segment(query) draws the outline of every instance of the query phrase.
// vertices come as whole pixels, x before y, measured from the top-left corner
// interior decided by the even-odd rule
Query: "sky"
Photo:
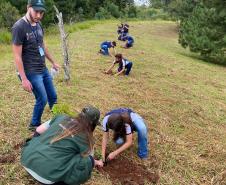
[[[134,0],[135,4],[138,5],[142,5],[143,4],[148,5],[148,2],[150,1],[146,0]]]

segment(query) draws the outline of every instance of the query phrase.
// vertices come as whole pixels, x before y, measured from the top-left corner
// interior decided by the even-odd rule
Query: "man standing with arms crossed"
[[[28,129],[33,130],[41,124],[41,117],[43,113],[47,100],[50,108],[50,110],[57,101],[57,96],[55,88],[51,77],[45,63],[45,57],[52,63],[52,67],[57,70],[59,69],[59,66],[52,57],[49,52],[43,41],[44,34],[40,22],[46,10],[44,0],[28,0],[27,8],[27,12],[25,16],[18,20],[14,25],[12,29],[12,37],[13,51],[15,63],[17,69],[24,89],[29,92],[33,92],[36,100],[34,107],[32,119]]]

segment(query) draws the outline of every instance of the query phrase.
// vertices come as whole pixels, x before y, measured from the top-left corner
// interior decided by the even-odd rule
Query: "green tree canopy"
[[[10,29],[14,23],[19,17],[19,11],[14,7],[10,4],[11,3],[3,0],[0,3],[0,13],[1,11],[0,18],[0,28],[5,28]]]
[[[169,4],[168,10],[172,15],[178,19],[180,24],[179,35],[179,42],[184,48],[189,47],[191,51],[199,53],[204,56],[208,59],[214,60],[215,62],[222,63],[226,64],[226,1],[222,0],[217,0],[213,1],[209,0],[174,0]]]
[[[55,5],[63,15],[64,22],[78,21],[86,19],[93,19],[97,15],[96,17],[110,18],[113,17],[117,18],[122,17],[127,15],[133,17],[137,15],[137,10],[134,4],[134,0],[63,0],[65,1],[59,0],[45,0],[47,9],[47,11],[44,16],[45,16],[42,22],[44,26],[48,26],[55,22],[56,18],[54,8],[53,10],[53,5]],[[16,15],[20,14],[20,17],[26,13],[27,5],[27,0],[1,0],[0,3],[9,6],[13,7],[10,12],[17,12],[10,15]],[[5,26],[7,24],[5,19],[3,19],[3,15],[1,15],[1,25]],[[14,18],[18,18],[17,16]]]

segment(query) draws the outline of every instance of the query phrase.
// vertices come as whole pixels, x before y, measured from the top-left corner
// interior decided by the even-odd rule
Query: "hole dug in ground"
[[[144,185],[146,182],[150,183],[157,183],[159,180],[159,176],[158,172],[150,172],[148,171],[146,166],[139,164],[133,163],[124,157],[121,156],[121,157],[114,160],[108,162],[107,165],[100,169],[99,170],[103,175],[107,174],[112,182],[113,185],[119,184],[124,185]],[[152,166],[155,167],[157,166]]]

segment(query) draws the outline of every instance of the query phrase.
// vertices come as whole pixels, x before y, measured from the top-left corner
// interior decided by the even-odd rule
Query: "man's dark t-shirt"
[[[46,68],[45,60],[45,56],[41,56],[39,52],[39,47],[43,47],[43,31],[39,23],[36,24],[36,26],[31,26],[31,24],[27,22],[22,18],[19,20],[13,25],[12,30],[12,40],[13,44],[18,45],[22,45],[22,59],[24,67],[24,70],[26,74],[31,73],[42,73]]]

